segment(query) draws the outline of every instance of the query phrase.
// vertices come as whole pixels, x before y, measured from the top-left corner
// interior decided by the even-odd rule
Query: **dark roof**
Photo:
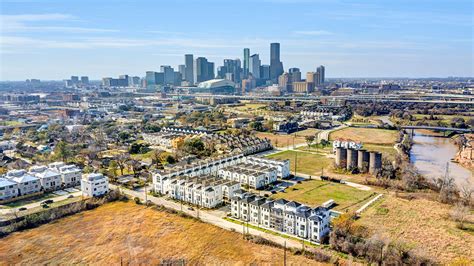
[[[301,204],[297,202],[293,201],[291,201],[286,204],[286,205],[290,207],[296,207],[294,208],[301,206]]]
[[[250,204],[257,206],[259,206],[263,205],[266,201],[267,200],[263,198],[260,198],[256,199],[252,202]]]
[[[284,199],[279,199],[274,201],[276,202],[274,203],[283,204],[284,205],[288,203],[288,201]]]

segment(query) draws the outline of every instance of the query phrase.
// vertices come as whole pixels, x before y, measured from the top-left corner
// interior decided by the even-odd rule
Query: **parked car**
[[[22,211],[24,211],[28,209],[26,207],[22,207],[17,210]]]

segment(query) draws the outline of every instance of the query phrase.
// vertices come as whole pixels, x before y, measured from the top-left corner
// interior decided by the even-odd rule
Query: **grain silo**
[[[358,163],[358,151],[353,149],[348,149],[347,152],[347,163],[346,165],[348,170],[350,170],[356,168]]]
[[[365,150],[359,150],[358,153],[358,161],[357,165],[360,172],[365,173],[368,171],[369,163],[369,158],[370,158],[369,154],[370,153]]]

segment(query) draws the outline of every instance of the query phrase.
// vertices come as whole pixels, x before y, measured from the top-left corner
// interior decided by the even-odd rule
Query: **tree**
[[[205,146],[202,140],[198,138],[190,138],[192,139],[187,139],[184,143],[183,148],[185,152],[189,154],[198,155],[198,156],[204,153]]]
[[[116,179],[117,175],[117,170],[119,169],[118,164],[115,160],[112,160],[109,164],[108,170],[109,174],[112,178],[114,180]]]
[[[151,156],[152,160],[152,162],[155,166],[155,168],[160,169],[164,168],[163,167],[161,157],[162,151],[158,150],[154,150]]]
[[[315,136],[311,135],[307,136],[306,135],[305,139],[309,149],[311,149],[311,146],[315,139]]]
[[[119,153],[115,158],[115,160],[120,170],[121,175],[125,174],[124,173],[124,169],[127,167],[127,163],[130,159],[130,155],[126,153]]]
[[[70,157],[72,153],[70,148],[69,148],[68,144],[61,140],[62,141],[59,141],[54,150],[55,156],[65,162],[66,162],[69,157]]]

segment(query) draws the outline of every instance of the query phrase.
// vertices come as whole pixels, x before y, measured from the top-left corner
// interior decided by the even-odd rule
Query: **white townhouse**
[[[250,187],[257,189],[262,188],[272,183],[277,181],[277,173],[276,168],[266,166],[249,164],[245,163],[241,163],[236,165],[223,168],[218,171],[218,175],[224,179],[231,180],[238,182],[242,184],[246,184]]]
[[[170,191],[168,187],[171,181],[175,179],[180,176],[187,176],[191,177],[209,175],[217,175],[218,170],[222,168],[240,163],[244,158],[244,154],[233,154],[231,155],[218,157],[216,158],[211,158],[194,163],[190,164],[177,166],[170,169],[160,170],[153,173],[153,179],[154,190],[162,194],[166,194],[166,191]]]
[[[45,166],[32,166],[29,170],[29,174],[30,174],[38,178],[39,178],[41,185],[43,190],[48,191],[52,191],[60,189],[62,184],[61,174],[57,171],[55,169],[49,168]]]
[[[168,186],[169,190],[166,192],[171,198],[184,201],[199,206],[209,208],[213,208],[223,203],[224,199],[228,199],[229,195],[233,195],[238,190],[240,186],[238,183],[221,179],[211,176],[190,177],[184,176],[180,176],[170,182]]]
[[[10,170],[5,176],[6,178],[18,184],[19,196],[31,194],[35,193],[40,192],[41,188],[41,186],[39,178],[35,177],[30,174],[25,171],[27,170]]]
[[[2,177],[0,177],[0,201],[7,200],[17,197],[19,192],[18,189],[18,184],[6,178]]]
[[[62,183],[64,187],[71,187],[76,186],[81,184],[81,182],[82,170],[76,166],[72,164],[67,165],[63,162],[56,162],[48,165],[49,167],[50,168],[59,172],[61,176]]]
[[[249,164],[265,166],[273,167],[277,169],[277,174],[278,178],[287,178],[290,174],[290,160],[277,160],[254,156],[249,156],[245,158],[245,163]]]
[[[109,187],[108,178],[102,174],[98,173],[92,173],[88,174],[84,174],[82,177],[81,182],[81,189],[84,195],[91,197],[95,197],[103,195],[109,192]]]
[[[264,198],[258,197],[250,193],[241,192],[236,194],[231,201],[231,215],[235,218],[269,229],[291,235],[297,236],[301,238],[316,242],[320,242],[330,231],[329,223],[330,219],[330,213],[327,208],[321,207],[311,208],[297,202],[280,199],[272,201]]]

